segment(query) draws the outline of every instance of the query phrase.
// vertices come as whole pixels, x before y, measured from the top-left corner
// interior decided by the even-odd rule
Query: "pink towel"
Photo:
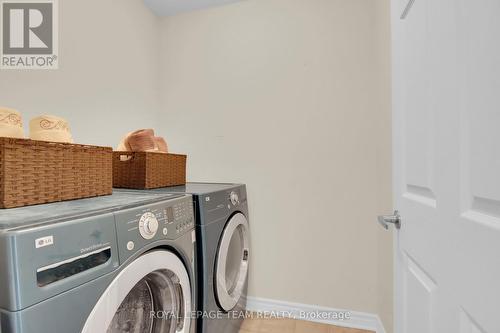
[[[168,153],[168,146],[164,138],[160,137],[156,137],[153,129],[142,129],[130,133],[123,139],[117,149],[119,151],[134,151],[139,152],[143,151],[150,152],[159,152]]]

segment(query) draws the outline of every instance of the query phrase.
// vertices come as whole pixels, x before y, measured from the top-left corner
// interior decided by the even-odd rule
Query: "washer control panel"
[[[191,202],[183,202],[179,204],[172,207],[172,211],[171,213],[172,219],[169,218],[170,223],[175,225],[175,234],[181,234],[188,230],[192,229],[194,226],[195,220],[194,222],[193,203]],[[179,223],[175,223],[176,220]]]
[[[115,217],[119,243],[120,259],[127,258],[137,251],[150,243],[161,240],[173,240],[179,238],[185,234],[194,232],[195,220],[192,196],[190,194],[180,197],[125,210],[115,213]]]

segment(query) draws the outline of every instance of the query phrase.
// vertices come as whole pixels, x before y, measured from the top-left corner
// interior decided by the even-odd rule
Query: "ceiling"
[[[155,13],[160,16],[168,16],[173,15],[184,12],[217,6],[238,2],[243,0],[144,0],[145,4]]]

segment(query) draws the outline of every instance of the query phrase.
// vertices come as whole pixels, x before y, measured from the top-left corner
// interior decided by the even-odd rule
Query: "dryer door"
[[[120,272],[103,294],[92,311],[85,324],[82,333],[90,333],[103,332],[110,333],[127,332],[146,333],[169,332],[190,333],[190,315],[192,311],[190,282],[187,270],[179,258],[174,254],[167,251],[153,251],[138,258]]]
[[[248,272],[249,248],[249,225],[246,218],[243,214],[239,213],[233,216],[227,224],[222,235],[219,245],[217,257],[215,277],[216,281],[216,296],[220,306],[223,310],[228,311],[232,310],[236,305],[241,297],[246,284]]]

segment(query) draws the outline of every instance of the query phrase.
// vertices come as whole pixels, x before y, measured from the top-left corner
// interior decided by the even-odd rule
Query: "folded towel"
[[[117,151],[155,152],[159,152],[168,153],[168,146],[165,140],[161,137],[156,137],[153,129],[142,129],[127,134],[121,141],[117,148]]]
[[[123,137],[121,141],[117,147],[116,151],[133,151],[128,143],[128,138],[132,132],[130,132],[124,137]]]
[[[126,141],[130,147],[132,151],[157,151],[156,146],[154,138],[154,130],[150,129],[145,129],[139,130],[131,133],[128,137]]]
[[[22,118],[19,112],[16,110],[4,107],[0,107],[0,137],[20,138],[24,138],[24,132],[22,122]]]
[[[168,146],[164,138],[160,137],[156,137],[154,138],[158,151],[166,153],[168,153]]]
[[[30,121],[30,138],[34,140],[47,141],[54,142],[73,143],[73,139],[70,131],[69,126],[67,121],[59,117],[48,115],[43,115],[35,118]]]

